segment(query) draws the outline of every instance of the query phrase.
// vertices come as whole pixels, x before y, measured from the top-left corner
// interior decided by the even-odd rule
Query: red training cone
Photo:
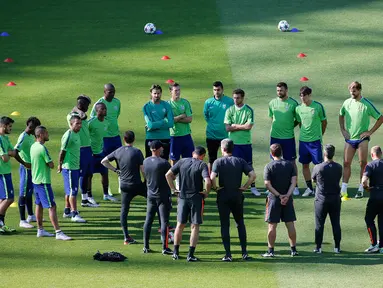
[[[303,58],[307,57],[307,55],[303,53],[300,53],[296,56],[299,58]]]
[[[165,82],[168,84],[173,84],[175,81],[171,79],[169,79]]]
[[[165,60],[170,60],[171,58],[170,57],[165,55],[166,56],[164,56],[160,59]]]
[[[10,82],[6,85],[9,86],[16,86],[16,83],[14,82]]]
[[[302,77],[301,76],[300,81],[305,82],[310,80],[306,77]]]
[[[3,61],[6,63],[11,63],[15,61],[11,58],[7,58]]]

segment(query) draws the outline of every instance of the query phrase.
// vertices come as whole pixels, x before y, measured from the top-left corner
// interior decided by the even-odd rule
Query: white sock
[[[363,184],[360,183],[359,185],[358,192],[363,192],[364,191]]]
[[[346,183],[342,182],[342,184],[341,191],[345,193],[347,193],[347,191],[348,183]]]
[[[87,200],[88,198],[87,194],[81,194],[82,201],[83,200]]]

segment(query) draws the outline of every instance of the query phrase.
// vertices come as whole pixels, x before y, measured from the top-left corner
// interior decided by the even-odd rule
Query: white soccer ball
[[[156,30],[156,26],[152,23],[147,23],[144,27],[144,32],[147,34],[153,34]]]
[[[289,23],[285,20],[281,20],[278,24],[278,30],[282,31],[283,32],[284,32],[288,31],[289,27]]]

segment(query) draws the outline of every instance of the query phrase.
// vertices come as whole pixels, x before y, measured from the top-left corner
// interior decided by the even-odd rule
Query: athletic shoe
[[[250,190],[251,193],[258,197],[262,195],[261,194],[257,189],[256,187],[251,187]]]
[[[144,247],[143,249],[143,253],[147,254],[152,252],[153,251],[149,248]]]
[[[11,233],[16,232],[16,230],[5,225],[1,227],[4,232],[7,233]]]
[[[348,197],[348,195],[347,191],[341,191],[342,198],[341,196],[341,198],[342,202],[347,201],[352,199]]]
[[[358,191],[355,196],[355,199],[360,199],[364,197],[363,192],[364,191]]]
[[[99,204],[95,201],[93,197],[88,197],[88,202],[94,205],[98,205],[99,207]]]
[[[340,248],[334,248],[334,253],[336,254],[340,254],[341,252]]]
[[[374,245],[369,245],[371,246],[364,251],[364,252],[369,253],[375,253],[379,252],[380,249],[379,249],[378,245],[372,246]]]
[[[96,204],[91,203],[89,200],[82,200],[81,205],[83,207],[99,207],[99,204],[96,203]]]
[[[232,256],[229,256],[225,255],[222,259],[223,262],[232,262]]]
[[[56,235],[50,233],[43,229],[38,229],[37,233],[37,237],[52,237]]]
[[[321,254],[322,252],[321,248],[315,248],[313,251],[314,253]]]
[[[379,253],[382,254],[383,254],[383,248],[380,248],[380,249]]]
[[[29,229],[34,228],[34,226],[30,224],[25,220],[21,220],[19,224],[19,227]]]
[[[173,253],[173,252],[170,248],[166,248],[162,250],[162,255],[172,255]]]
[[[298,251],[291,251],[291,255],[292,257],[299,256],[299,255]]]
[[[27,219],[25,220],[29,223],[32,222],[36,222],[36,216],[34,215],[28,215]]]
[[[0,233],[5,233],[5,232],[2,228],[1,226],[0,228]]]
[[[309,188],[308,187],[302,195],[302,197],[306,197],[314,195],[314,191]]]
[[[79,214],[76,215],[71,218],[72,223],[73,222],[80,223],[86,223],[86,220],[82,218]]]
[[[267,252],[261,255],[261,256],[267,258],[276,256],[274,254],[274,252],[267,251]]]
[[[179,259],[179,255],[175,253],[173,253],[172,258],[174,260],[178,260]]]
[[[68,236],[61,231],[57,233],[56,234],[56,240],[61,240],[65,241],[72,240],[72,238]]]
[[[72,215],[70,212],[69,214],[63,213],[63,218],[71,218],[72,216]]]
[[[128,238],[124,240],[124,245],[135,244],[137,243],[137,241],[131,237],[128,237]]]
[[[299,188],[297,187],[296,186],[293,192],[294,197],[295,196],[299,196],[300,194]]]
[[[187,256],[187,259],[185,259],[189,262],[196,262],[200,260],[196,257],[194,256],[193,256]]]
[[[251,257],[246,253],[242,255],[242,260],[248,261],[252,259],[252,257]]]
[[[104,195],[103,198],[104,201],[118,202],[118,201],[115,197],[108,195]]]

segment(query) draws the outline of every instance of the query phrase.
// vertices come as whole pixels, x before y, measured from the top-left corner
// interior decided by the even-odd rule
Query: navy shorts
[[[308,164],[311,162],[316,165],[322,163],[323,159],[322,144],[320,140],[319,140],[311,142],[307,142],[299,141],[299,162],[303,164]]]
[[[232,155],[235,157],[241,158],[245,160],[249,165],[252,165],[253,161],[252,156],[252,145],[250,144],[238,145],[234,144],[234,147]]]
[[[284,159],[288,161],[294,161],[296,158],[296,145],[295,138],[287,139],[280,139],[271,137],[270,142],[270,146],[277,143],[281,145],[282,148],[283,158]],[[272,160],[271,154],[270,157]]]
[[[88,147],[81,147],[80,150],[80,177],[82,177],[93,174],[93,156],[92,151],[90,146],[86,146]]]
[[[33,186],[32,179],[31,170],[22,165],[20,165],[19,170],[20,181],[19,190],[19,197],[25,197],[33,195]]]
[[[190,134],[182,136],[175,136],[177,137],[172,136],[170,139],[170,159],[174,161],[179,161],[180,157],[185,158],[192,157],[192,154],[194,150],[194,144],[192,138]]]
[[[51,184],[33,184],[34,189],[35,193],[35,204],[43,207],[44,208],[50,208],[56,206],[53,193],[51,186]]]
[[[0,198],[1,200],[8,199],[14,199],[14,190],[12,180],[11,173],[7,174],[0,174]]]
[[[346,140],[345,138],[345,142],[351,145],[353,149],[357,150],[359,148],[359,144],[363,142],[364,141],[370,141],[370,137],[367,137],[363,139],[353,140]]]
[[[77,196],[78,192],[79,184],[79,180],[80,170],[75,170],[63,169],[62,172],[64,183],[64,187],[65,195],[70,196]]]
[[[292,198],[290,196],[290,198],[286,205],[282,205],[280,199],[273,196],[266,198],[265,222],[272,223],[279,223],[280,221],[285,222],[292,222],[296,221],[296,216]]]
[[[103,151],[104,155],[108,155],[122,146],[122,144],[121,139],[119,135],[112,137],[107,137],[103,138]]]
[[[103,165],[101,163],[102,159],[105,158],[104,152],[99,154],[95,154],[93,155],[93,159],[92,166],[93,166],[92,170],[94,174],[99,173],[102,175],[104,175],[108,173],[108,169]]]

